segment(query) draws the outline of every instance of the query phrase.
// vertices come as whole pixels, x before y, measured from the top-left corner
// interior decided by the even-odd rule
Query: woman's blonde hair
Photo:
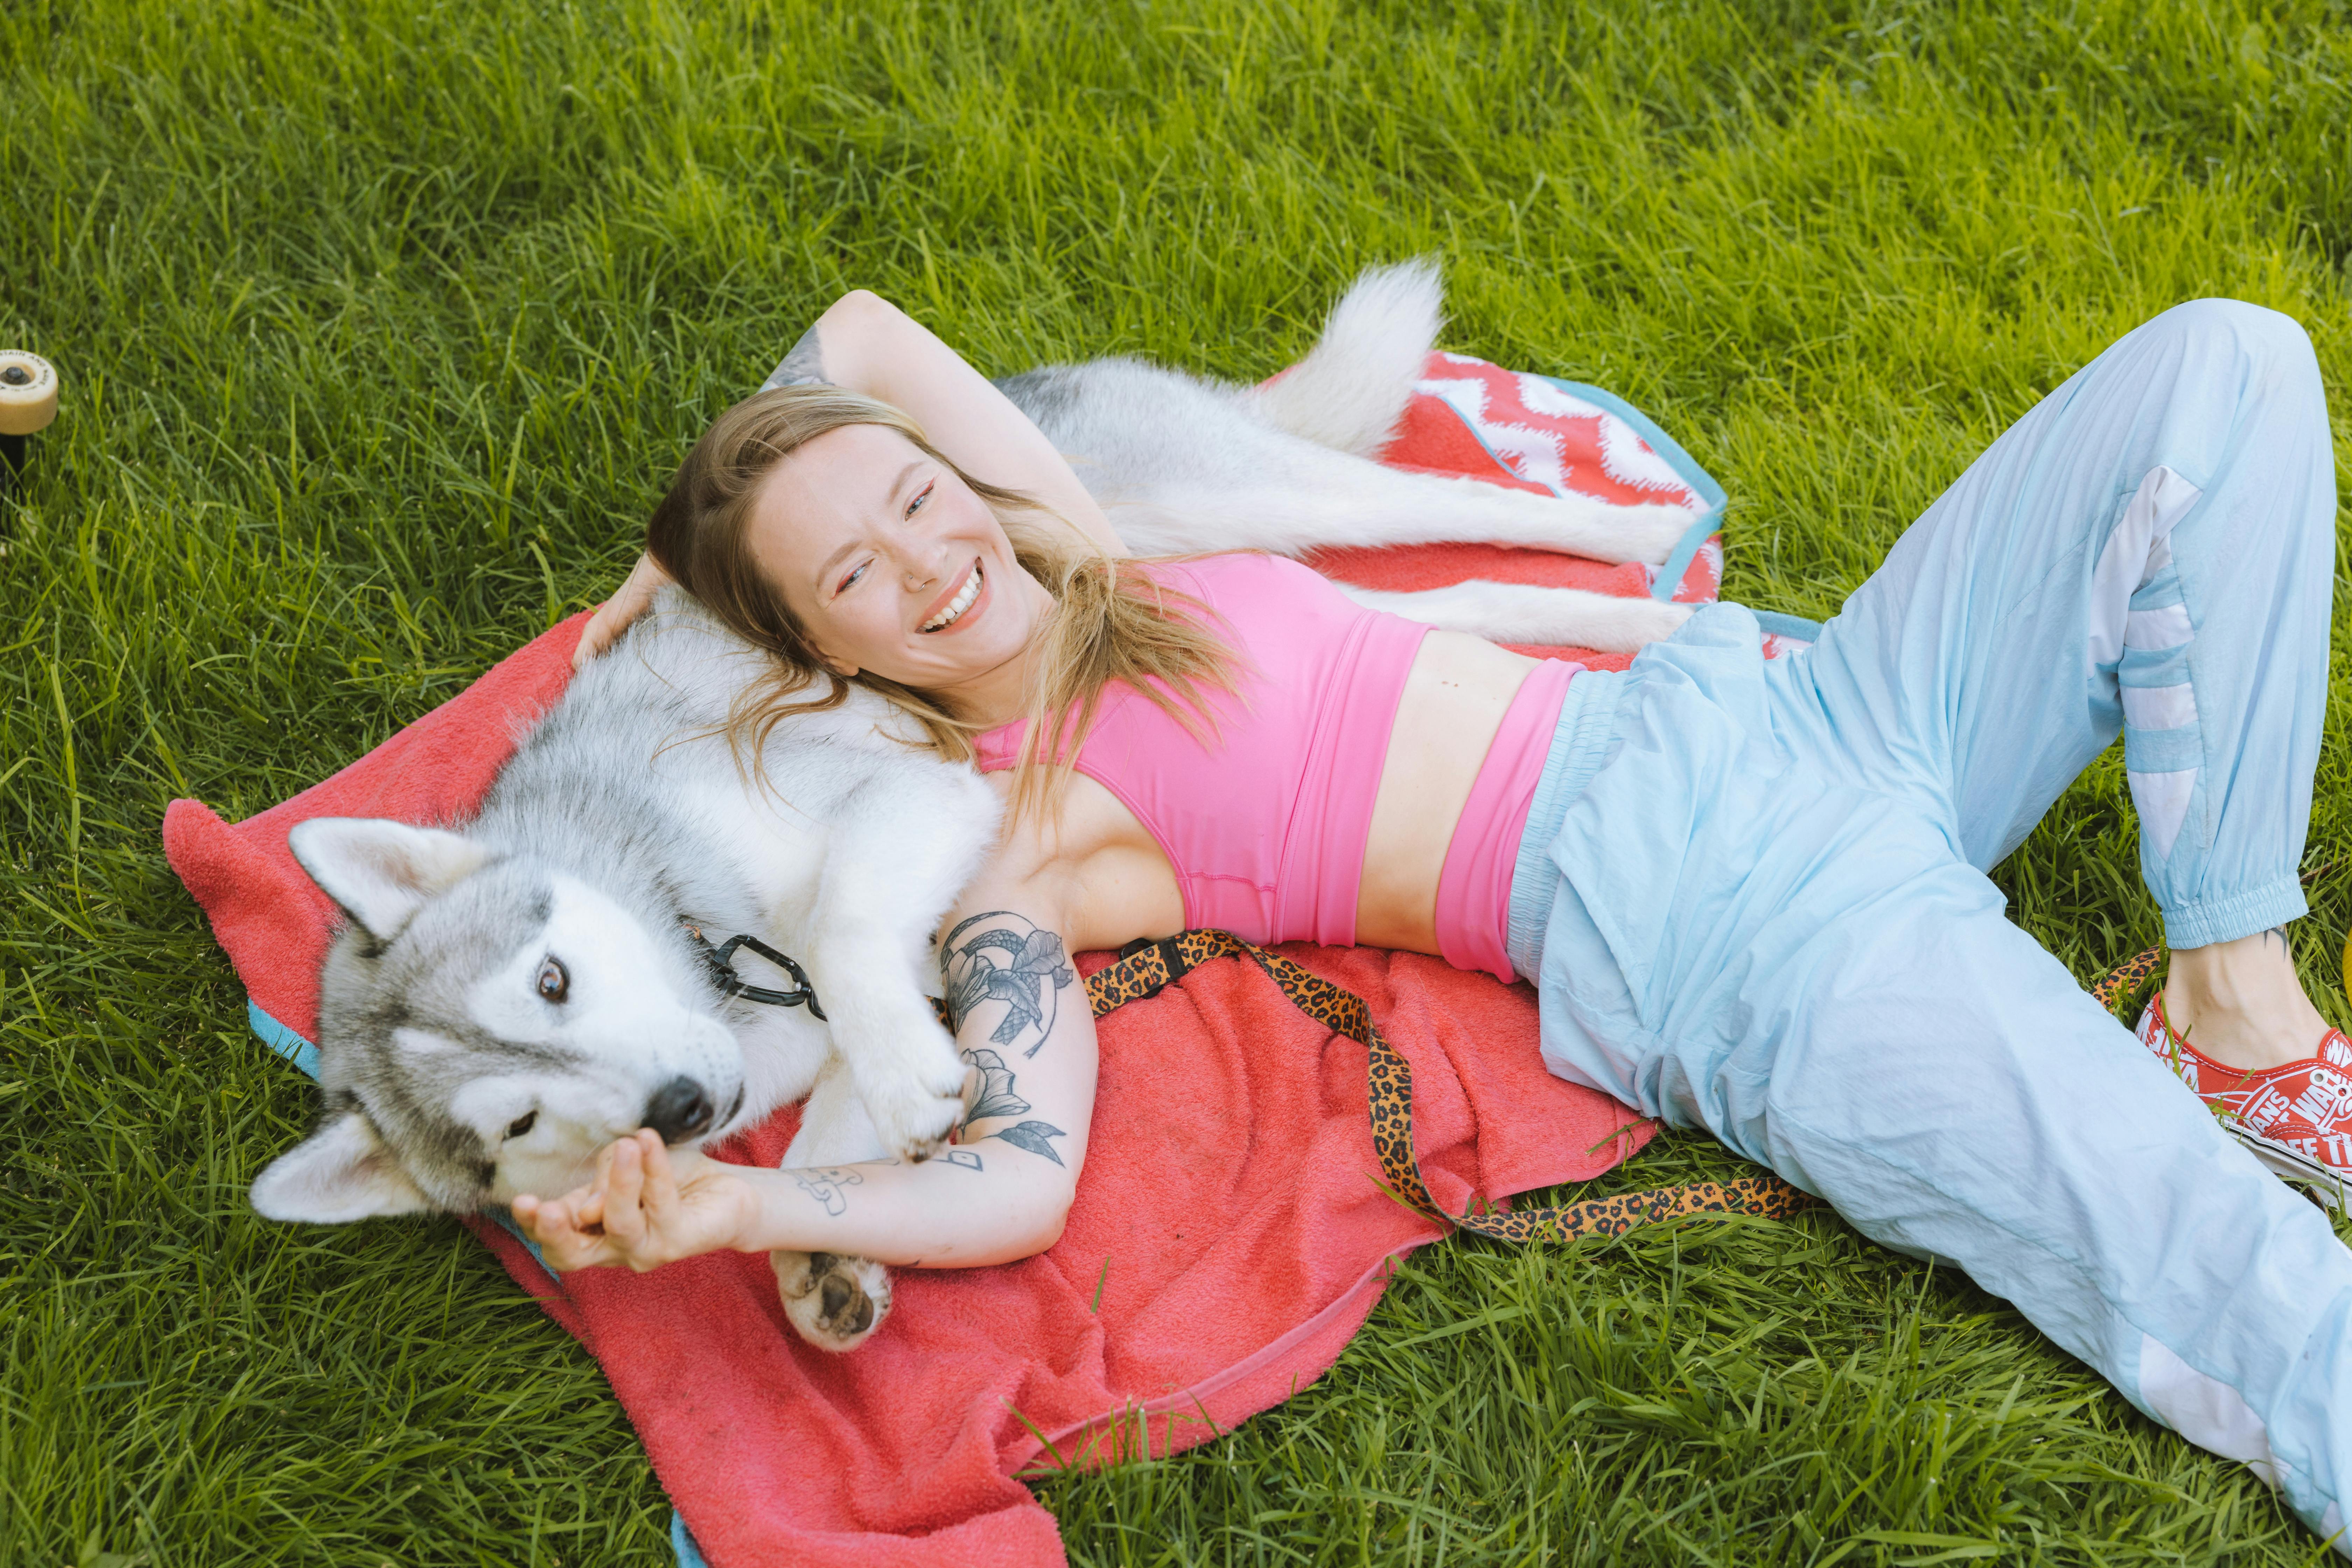
[[[933,447],[913,419],[888,404],[830,385],[809,385],[764,391],[724,411],[687,456],[648,525],[647,551],[667,574],[739,635],[771,656],[770,677],[738,697],[727,731],[739,757],[757,758],[774,726],[788,716],[838,707],[853,684],[876,691],[917,720],[940,754],[955,763],[975,760],[974,737],[986,727],[960,716],[935,696],[864,669],[846,679],[833,670],[751,554],[750,524],[758,488],[780,461],[807,442],[846,425],[872,425],[896,431],[982,498],[1004,529],[1017,563],[1048,591],[1055,605],[1037,628],[1024,708],[1028,729],[1015,763],[1012,805],[1015,816],[1045,807],[1093,724],[1105,684],[1122,680],[1198,734],[1206,714],[1205,687],[1234,690],[1233,651],[1194,616],[1208,615],[1205,605],[1099,552],[1076,526],[1024,494],[971,478]]]

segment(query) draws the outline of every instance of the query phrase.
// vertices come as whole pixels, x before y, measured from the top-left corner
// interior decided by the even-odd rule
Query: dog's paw
[[[891,1289],[887,1269],[872,1260],[835,1254],[779,1251],[769,1254],[787,1318],[804,1342],[827,1352],[843,1352],[856,1349],[877,1329],[890,1310]]]
[[[927,1160],[943,1148],[963,1116],[966,1068],[952,1055],[946,1055],[944,1064],[926,1064],[925,1071],[895,1073],[878,1081],[859,1081],[858,1089],[878,1141],[891,1155],[915,1163]]]

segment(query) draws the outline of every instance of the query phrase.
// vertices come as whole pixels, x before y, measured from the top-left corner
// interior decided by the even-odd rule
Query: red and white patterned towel
[[[1400,592],[1426,590],[1474,580],[1560,587],[1696,605],[1717,601],[1723,575],[1722,489],[1683,449],[1638,410],[1602,389],[1501,367],[1470,356],[1437,352],[1429,357],[1397,436],[1378,458],[1389,466],[1452,478],[1468,478],[1537,494],[1581,495],[1617,504],[1674,504],[1691,507],[1699,518],[1667,563],[1612,564],[1570,555],[1479,543],[1318,551],[1307,559],[1325,574],[1364,587]],[[1764,647],[1769,658],[1806,646],[1811,627],[1787,617],[1769,616]],[[1593,668],[1623,668],[1633,656],[1568,647],[1518,646],[1517,652],[1574,658]]]

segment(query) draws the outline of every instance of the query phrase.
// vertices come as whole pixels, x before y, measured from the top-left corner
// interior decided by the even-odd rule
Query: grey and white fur
[[[996,383],[1064,454],[1129,548],[1143,555],[1254,549],[1295,555],[1320,547],[1482,542],[1575,554],[1612,563],[1663,563],[1702,513],[1680,502],[1616,505],[1579,495],[1555,499],[1488,483],[1400,470],[1370,459],[1395,435],[1442,323],[1442,288],[1435,265],[1419,261],[1366,271],[1335,308],[1318,343],[1286,375],[1257,387],[1219,382],[1124,357],[1038,369]],[[1395,594],[1339,584],[1357,602],[1426,624],[1501,641],[1631,652],[1675,632],[1692,606],[1565,589],[1475,580],[1434,590]],[[794,380],[789,360],[769,384]]]
[[[605,1142],[646,1126],[674,1145],[709,1145],[806,1099],[788,1168],[927,1157],[942,1144],[961,1114],[966,1069],[930,1006],[933,934],[998,837],[999,798],[975,773],[918,747],[910,721],[860,689],[842,708],[786,718],[743,766],[722,731],[735,699],[766,673],[761,657],[671,590],[531,728],[470,821],[433,827],[368,819],[313,819],[292,830],[293,855],[346,916],[320,974],[321,1119],[317,1131],[256,1179],[254,1206],[269,1218],[328,1223],[418,1211],[467,1211],[578,1185]],[[1034,371],[1003,384],[1078,468],[1134,548],[1150,553],[1497,539],[1616,560],[1662,560],[1694,519],[1681,507],[1601,508],[1390,470],[1369,460],[1402,416],[1439,322],[1435,270],[1415,264],[1368,273],[1341,302],[1314,353],[1272,388],[1235,389],[1125,359]],[[1488,583],[1492,595],[1351,594],[1409,616],[1510,639],[1629,647],[1675,629],[1685,607]],[[846,1351],[877,1329],[889,1306],[887,1271],[865,1258],[781,1252],[772,1257],[787,1318],[813,1345]],[[728,997],[696,945],[749,932],[801,961],[828,1016]],[[737,957],[749,982],[785,989],[788,978]]]
[[[917,732],[887,701],[857,690],[845,707],[779,725],[747,773],[721,732],[734,696],[761,674],[761,658],[673,589],[612,651],[588,667],[523,742],[469,823],[444,830],[366,819],[312,819],[289,836],[296,858],[348,917],[320,974],[320,1043],[326,1119],[312,1138],[267,1169],[253,1188],[255,1207],[273,1218],[329,1222],[415,1210],[467,1210],[578,1185],[602,1144],[648,1125],[674,1145],[713,1143],[805,1097],[811,1101],[786,1163],[794,1167],[930,1153],[960,1114],[965,1070],[926,996],[932,932],[997,837],[998,800],[974,773],[902,742]],[[811,1342],[845,1349],[877,1323],[888,1298],[886,1271],[863,1260],[778,1254],[788,1314]],[[829,1018],[722,995],[689,931],[714,940],[750,931],[801,961]],[[791,978],[740,953],[736,968],[752,984],[791,990]]]

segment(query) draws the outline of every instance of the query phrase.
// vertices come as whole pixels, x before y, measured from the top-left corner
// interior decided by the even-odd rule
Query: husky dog
[[[733,697],[760,676],[763,659],[679,592],[668,589],[613,649],[583,670],[500,772],[474,820],[453,831],[375,819],[319,818],[296,826],[289,847],[347,917],[320,973],[321,1127],[258,1177],[251,1199],[267,1217],[326,1223],[421,1210],[471,1211],[526,1193],[552,1197],[584,1181],[602,1145],[645,1126],[675,1145],[713,1143],[807,1096],[788,1167],[927,1155],[941,1144],[961,1111],[965,1070],[926,995],[932,933],[998,834],[998,797],[973,772],[909,744],[920,732],[887,701],[858,689],[842,708],[789,719],[742,768],[723,731]],[[862,1340],[887,1307],[887,1272],[865,1259],[776,1254],[788,1316],[812,1342],[840,1349]],[[713,942],[753,932],[805,963],[804,979],[726,963]],[[799,996],[800,1005],[759,1005],[740,990]]]
[[[966,1070],[930,1006],[932,935],[997,838],[999,798],[973,772],[921,749],[912,721],[872,693],[779,722],[755,757],[739,758],[723,731],[736,695],[762,675],[764,658],[672,589],[530,731],[470,822],[438,828],[363,819],[312,819],[291,832],[292,854],[347,917],[321,971],[320,1020],[323,1120],[310,1138],[261,1173],[251,1199],[270,1218],[329,1223],[423,1210],[466,1211],[579,1185],[604,1144],[646,1126],[674,1145],[709,1145],[806,1099],[789,1168],[931,1154],[960,1119]],[[1137,550],[1152,552],[1497,539],[1616,560],[1661,561],[1695,519],[1679,506],[1612,508],[1393,471],[1368,460],[1401,417],[1438,324],[1435,271],[1419,265],[1368,273],[1341,302],[1314,353],[1271,387],[1235,389],[1124,359],[1034,371],[1003,384],[1058,447],[1087,458],[1079,470]],[[1629,647],[1675,629],[1686,606],[1489,584],[1418,595],[1351,594],[1414,618],[1518,640]],[[772,1256],[789,1321],[813,1345],[846,1351],[877,1328],[890,1301],[887,1270],[866,1259],[783,1252]],[[739,970],[738,934],[792,971]]]

